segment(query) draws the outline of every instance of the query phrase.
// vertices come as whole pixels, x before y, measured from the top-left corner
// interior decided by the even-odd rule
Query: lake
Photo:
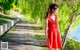
[[[74,30],[72,30],[72,31],[68,33],[67,38],[70,38],[79,42],[80,42],[80,25]]]

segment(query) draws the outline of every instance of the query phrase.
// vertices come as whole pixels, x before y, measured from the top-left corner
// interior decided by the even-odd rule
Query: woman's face
[[[52,13],[57,14],[58,10],[58,8],[55,10],[52,11],[54,12]]]
[[[55,11],[56,14],[58,11],[58,7]]]

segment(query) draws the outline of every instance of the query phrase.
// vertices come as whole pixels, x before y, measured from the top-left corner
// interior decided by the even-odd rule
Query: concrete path
[[[25,21],[21,21],[17,23],[16,26],[11,29],[3,39],[4,42],[8,42],[8,47],[9,49],[7,50],[43,50],[43,48],[35,45],[37,44],[37,43],[35,39],[34,38],[34,34],[31,24]]]

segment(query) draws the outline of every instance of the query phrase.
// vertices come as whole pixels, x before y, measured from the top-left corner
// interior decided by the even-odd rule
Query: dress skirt
[[[50,16],[46,19],[48,19],[48,24],[47,37],[47,47],[50,48],[62,48],[61,38],[59,28],[58,24],[58,20],[57,16],[55,16],[55,20],[53,21]]]

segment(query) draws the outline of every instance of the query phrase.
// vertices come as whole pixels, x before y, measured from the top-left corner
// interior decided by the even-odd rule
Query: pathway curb
[[[16,20],[11,20],[11,21],[2,25],[0,25],[0,40],[4,35],[4,34],[10,30],[12,28],[13,28],[16,23],[20,21],[20,19],[18,18],[14,19]]]

